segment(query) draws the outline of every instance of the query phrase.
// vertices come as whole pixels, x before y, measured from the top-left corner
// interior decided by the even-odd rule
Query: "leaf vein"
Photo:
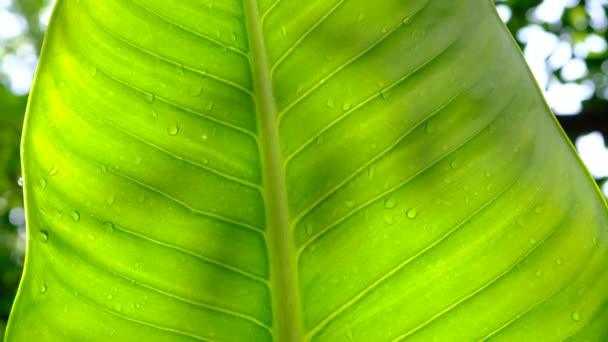
[[[310,330],[307,335],[309,339],[317,334],[328,324],[371,292],[385,281],[408,265],[413,262],[433,248],[440,244],[480,213],[492,204],[517,182],[519,178],[515,178],[512,182],[494,196],[491,199],[476,210],[461,222],[449,230],[441,237],[400,263],[378,278],[345,303],[325,317]]]

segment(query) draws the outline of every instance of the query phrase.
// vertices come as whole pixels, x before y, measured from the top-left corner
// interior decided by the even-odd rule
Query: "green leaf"
[[[26,120],[23,157],[29,235],[26,269],[8,327],[7,341],[471,341],[475,340],[534,341],[605,341],[608,337],[608,217],[605,202],[545,104],[517,48],[488,0],[454,1],[274,0],[176,1],[154,0],[59,0],[52,16]]]

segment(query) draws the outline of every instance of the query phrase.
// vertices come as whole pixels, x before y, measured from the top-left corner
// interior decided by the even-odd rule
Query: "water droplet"
[[[281,26],[281,33],[284,38],[287,34],[287,28],[285,26]]]
[[[46,189],[47,185],[47,180],[43,178],[44,179],[41,179],[40,183],[41,187],[43,190]]]
[[[345,206],[349,208],[352,208],[353,207],[355,203],[354,200],[350,199],[348,199],[344,201]]]
[[[384,203],[384,207],[388,209],[392,209],[396,207],[397,203],[393,199],[389,198],[387,199],[386,199]]]
[[[352,341],[354,340],[353,333],[351,329],[347,329],[346,331],[346,335],[349,340]]]
[[[113,299],[113,295],[112,294],[108,294],[106,297],[106,301],[107,300],[109,301]]]
[[[544,274],[545,273],[541,270],[537,270],[535,273],[536,277],[541,278]]]
[[[335,101],[332,99],[328,99],[326,102],[326,106],[329,108],[335,108]]]
[[[80,213],[77,211],[73,211],[71,215],[71,219],[75,222],[79,222],[80,220]]]
[[[571,314],[571,319],[576,322],[579,322],[581,319],[581,315],[579,311],[573,311]]]
[[[530,238],[529,241],[529,243],[533,245],[537,243],[537,240],[533,238]]]
[[[493,175],[488,171],[485,173],[485,175],[488,179],[489,178]]]
[[[89,241],[93,241],[96,240],[96,236],[92,234],[89,234],[87,237]]]
[[[538,205],[534,207],[534,213],[539,214],[543,213],[544,210],[542,206],[538,206]]]
[[[384,217],[384,222],[387,224],[391,225],[393,224],[395,220],[393,216],[387,216],[389,215],[385,216]]]
[[[107,173],[107,166],[103,165],[101,165],[100,168],[102,173],[105,174]]]
[[[155,98],[154,94],[147,92],[145,92],[144,95],[144,102],[148,104],[150,104],[154,102]]]
[[[314,229],[313,225],[309,224],[306,224],[306,232],[308,235],[312,235],[313,231],[314,233]]]
[[[139,156],[135,158],[133,162],[136,166],[140,166],[143,160],[144,159],[140,156]]]
[[[316,144],[319,145],[323,144],[324,140],[323,136],[319,136],[316,140]]]
[[[357,20],[359,23],[363,22],[363,21],[365,18],[365,14],[361,13],[357,16]]]
[[[413,208],[409,210],[406,215],[407,215],[408,218],[413,220],[414,218],[415,220],[418,215],[419,211],[419,209],[415,208]]]
[[[450,167],[453,169],[458,169],[459,167],[459,165],[457,161],[455,160],[454,160],[450,163]]]
[[[597,237],[593,237],[592,240],[592,245],[596,245],[598,241]]]
[[[139,303],[135,303],[135,306],[138,310],[141,306]]]
[[[44,243],[48,242],[48,232],[45,230],[40,230],[39,234],[40,240],[41,241]]]
[[[115,203],[116,199],[116,195],[114,194],[108,194],[106,197],[105,202],[109,205],[111,205]]]
[[[44,283],[42,283],[39,287],[39,291],[42,295],[43,294],[47,292],[47,285]]]
[[[168,128],[168,134],[172,136],[176,136],[179,132],[179,127],[176,125],[175,125]]]
[[[556,257],[555,262],[557,265],[561,265],[563,261],[562,260],[561,258],[557,258]]]
[[[381,29],[381,33],[384,34],[386,34],[388,31],[389,30],[385,27]]]
[[[59,168],[58,167],[54,167],[49,171],[49,175],[51,176],[55,176],[59,171]]]
[[[351,108],[352,104],[348,102],[344,102],[342,106],[342,110],[347,111]]]
[[[434,120],[429,120],[426,122],[425,129],[426,133],[430,135],[435,134],[437,130],[436,125]]]
[[[203,87],[199,86],[198,86],[191,89],[190,94],[192,97],[196,97],[201,95],[203,92]]]
[[[24,181],[23,177],[19,177],[17,182],[18,186],[23,187],[24,183]]]
[[[389,94],[388,90],[382,90],[380,94],[381,98],[385,100],[388,100],[390,97],[390,92]]]
[[[404,18],[403,17],[402,24],[404,25],[408,25],[411,19],[411,16],[408,17]]]
[[[203,165],[208,165],[209,163],[209,159],[205,157],[203,157],[202,156],[201,161]]]
[[[104,224],[104,231],[109,234],[113,233],[115,229],[115,227],[113,223],[112,222],[108,222]]]
[[[368,171],[368,180],[370,180],[374,178],[375,174],[376,170],[375,172],[375,167],[371,166]]]
[[[93,66],[90,71],[91,76],[96,76],[98,72],[98,68],[95,66]]]
[[[237,39],[237,34],[234,32],[232,32],[231,35],[231,39],[234,43]]]

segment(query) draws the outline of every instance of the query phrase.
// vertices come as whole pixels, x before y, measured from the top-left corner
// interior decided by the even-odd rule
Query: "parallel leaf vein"
[[[376,288],[405,267],[410,264],[429,251],[439,245],[466,224],[492,204],[496,202],[501,196],[517,182],[517,178],[509,184],[497,194],[461,222],[449,230],[442,236],[415,254],[400,263],[385,273],[363,289],[356,295],[328,315],[313,327],[306,335],[309,339],[318,333],[328,324],[371,292]]]

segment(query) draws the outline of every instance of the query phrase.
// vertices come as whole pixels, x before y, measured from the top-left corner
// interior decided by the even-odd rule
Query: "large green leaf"
[[[29,234],[26,269],[8,327],[7,341],[341,341],[445,341],[502,340],[549,341],[574,340],[605,341],[608,337],[608,220],[605,202],[552,117],[518,51],[489,0],[315,0],[189,0],[60,0],[53,14],[27,115],[23,158]]]

